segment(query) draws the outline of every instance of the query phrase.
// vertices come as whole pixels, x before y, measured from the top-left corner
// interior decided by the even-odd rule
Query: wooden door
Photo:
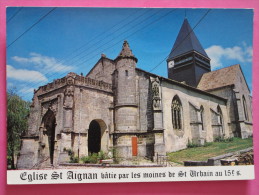
[[[138,154],[137,140],[137,137],[132,137],[132,156],[137,156]]]

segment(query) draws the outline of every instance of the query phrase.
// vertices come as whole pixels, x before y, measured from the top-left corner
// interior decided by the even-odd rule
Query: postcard
[[[87,183],[128,182],[180,181],[245,180],[254,179],[252,101],[253,9],[125,8],[48,7],[7,7],[6,13],[7,37],[6,45],[7,95],[7,140],[7,184]]]

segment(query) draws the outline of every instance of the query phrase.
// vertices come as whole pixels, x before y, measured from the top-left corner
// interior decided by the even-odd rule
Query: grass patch
[[[232,139],[227,141],[211,142],[211,143],[207,145],[202,147],[198,147],[188,148],[180,151],[174,152],[168,154],[169,158],[169,161],[175,162],[176,163],[183,164],[183,161],[207,161],[207,159],[213,157],[228,153],[237,151],[248,148],[253,146],[252,138],[245,139],[237,138],[230,138]]]

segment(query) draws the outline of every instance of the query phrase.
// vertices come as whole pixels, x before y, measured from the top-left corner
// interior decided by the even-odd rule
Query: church
[[[18,169],[42,168],[50,166],[57,166],[62,163],[69,162],[68,151],[73,151],[75,155],[80,157],[87,156],[93,153],[115,151],[118,157],[129,160],[138,157],[153,158],[157,155],[166,155],[166,153],[186,149],[189,143],[202,145],[207,142],[211,142],[219,138],[225,139],[234,136],[244,138],[252,136],[252,98],[241,68],[239,64],[216,70],[211,72],[210,60],[191,27],[187,19],[185,19],[167,60],[168,72],[168,79],[137,68],[138,59],[131,50],[128,42],[124,41],[121,52],[114,60],[102,54],[98,61],[86,76],[73,73],[69,73],[64,77],[40,87],[35,91],[28,121],[28,130],[22,138],[22,143],[17,165]]]

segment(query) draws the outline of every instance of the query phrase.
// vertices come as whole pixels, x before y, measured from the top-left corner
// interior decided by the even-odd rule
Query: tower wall
[[[208,72],[211,71],[207,69],[196,65],[195,68],[195,87],[197,87],[197,85],[198,85],[201,78],[203,74]]]
[[[179,81],[180,82],[184,82],[189,85],[194,86],[195,86],[196,82],[196,78],[194,72],[195,74],[195,67],[193,65],[190,65],[182,67],[176,68],[178,67],[169,68],[168,71],[168,77],[173,80]]]
[[[201,78],[204,73],[210,72],[210,66],[209,59],[206,59],[199,54],[193,51],[193,52],[180,56],[168,61],[168,78],[181,82],[184,82],[189,85],[194,87],[198,87],[197,86]],[[170,66],[173,62],[174,66]]]
[[[115,131],[124,132],[133,132],[137,130],[137,121],[138,111],[136,99],[136,76],[135,69],[136,63],[134,59],[128,58],[122,58],[117,61],[116,65],[115,80],[115,116],[115,122],[116,126]]]

